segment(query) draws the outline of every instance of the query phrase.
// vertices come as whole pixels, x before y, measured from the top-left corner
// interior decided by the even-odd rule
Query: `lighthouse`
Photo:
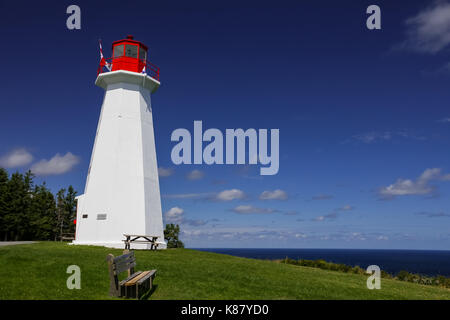
[[[101,62],[95,84],[106,91],[104,96],[85,186],[84,194],[78,196],[75,240],[72,244],[87,245],[97,245],[118,248],[124,248],[124,234],[154,236],[159,244],[158,248],[165,248],[155,142],[151,101],[151,95],[156,92],[159,86],[159,69],[148,61],[148,48],[141,42],[134,40],[132,35],[112,43],[112,58],[104,59],[101,52]],[[148,244],[132,243],[130,248],[141,249],[149,248]]]

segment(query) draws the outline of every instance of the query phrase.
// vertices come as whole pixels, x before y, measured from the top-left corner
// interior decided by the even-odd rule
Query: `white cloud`
[[[437,218],[444,217],[450,217],[450,214],[443,212],[434,213],[432,212],[420,212],[417,214],[426,216],[430,218],[434,218],[439,217]]]
[[[71,170],[75,165],[79,163],[79,157],[75,156],[71,152],[67,152],[63,157],[58,152],[54,157],[49,160],[44,159],[34,164],[31,168],[32,172],[37,175],[56,175],[65,173]]]
[[[233,226],[222,226],[215,228],[203,227],[196,227],[192,229],[188,227],[182,228],[181,232],[184,240],[191,241],[199,240],[203,241],[206,239],[214,241],[225,241],[223,245],[228,244],[230,239],[242,245],[248,241],[260,240],[264,239],[273,243],[279,241],[281,247],[287,243],[299,243],[305,241],[344,241],[348,242],[374,240],[383,241],[390,240],[391,235],[374,232],[365,233],[354,231],[340,231],[332,233],[328,231],[321,232],[316,230],[311,230],[307,232],[303,230],[275,227],[277,228],[270,228],[266,226],[250,226],[237,225]],[[392,237],[402,239],[412,239],[406,235],[399,234]]]
[[[294,232],[289,230],[276,228],[276,229],[271,228],[254,226],[251,227],[239,225],[241,226],[232,226],[213,228],[215,229],[207,228],[194,228],[196,229],[183,228],[181,232],[184,238],[191,239],[197,239],[232,240],[241,242],[244,241],[259,239],[265,239],[275,241],[282,238],[284,239],[288,238],[301,240],[307,235],[295,237],[295,234],[303,235],[299,232]]]
[[[450,43],[450,3],[446,1],[435,1],[432,5],[417,14],[417,15],[406,20],[407,32],[407,39],[400,47],[422,53],[434,54],[446,48]]]
[[[288,196],[286,192],[282,190],[278,189],[277,189],[273,191],[266,191],[262,192],[259,198],[259,199],[264,200],[287,200]]]
[[[179,207],[175,206],[177,207],[173,207],[167,211],[164,215],[165,221],[167,223],[181,224],[193,226],[202,226],[208,223],[208,221],[200,220],[194,220],[185,218],[185,213],[183,209]]]
[[[232,211],[239,214],[268,214],[273,213],[278,211],[273,209],[267,208],[260,208],[249,205],[242,205],[235,207]]]
[[[318,221],[333,220],[337,218],[341,215],[343,211],[349,211],[354,210],[354,207],[350,205],[345,205],[345,206],[335,209],[330,213],[325,215],[322,215],[312,219],[312,221]]]
[[[205,173],[199,170],[193,170],[187,174],[186,178],[189,180],[198,180],[203,178]]]
[[[183,217],[184,211],[182,208],[178,207],[172,207],[172,208],[168,210],[165,214],[165,218],[166,222],[173,223],[178,224],[176,223],[180,223],[183,221]]]
[[[367,240],[367,236],[364,234],[360,232],[351,232],[349,235],[349,240]]]
[[[193,199],[209,201],[229,201],[241,199],[244,199],[246,196],[244,192],[238,189],[232,189],[228,190],[224,190],[220,192],[216,193],[211,192],[209,193],[195,193],[173,194],[165,194],[161,197],[172,199]]]
[[[9,168],[20,167],[26,165],[27,165],[32,162],[33,158],[33,156],[27,150],[23,148],[18,148],[20,149],[15,149],[4,155],[4,156],[0,157],[0,166],[5,168]]]
[[[312,200],[328,200],[334,198],[334,196],[333,195],[325,194],[320,194],[315,196],[314,197],[313,195]]]
[[[421,195],[428,194],[432,193],[435,189],[435,187],[430,185],[429,182],[434,180],[438,180],[445,181],[450,180],[450,174],[443,175],[441,168],[431,168],[427,169],[414,181],[410,179],[404,179],[400,178],[394,183],[386,187],[382,187],[379,191],[379,195],[386,198],[391,198],[396,196],[413,195]]]
[[[233,189],[229,190],[225,190],[221,192],[220,192],[216,195],[215,199],[221,201],[231,201],[237,199],[242,199],[245,197],[245,193],[242,191],[238,189]]]
[[[211,193],[187,193],[183,194],[163,194],[162,197],[170,199],[200,199],[209,197],[213,194]]]
[[[353,141],[361,142],[366,144],[370,144],[375,143],[401,139],[412,139],[421,141],[426,140],[426,137],[419,135],[414,134],[405,130],[399,130],[395,131],[374,131],[353,135],[351,139],[347,139],[342,143],[347,143]]]
[[[437,121],[439,122],[444,123],[450,123],[450,117],[446,117],[448,118],[444,118]],[[450,67],[450,62],[449,64],[449,69]]]
[[[182,223],[185,224],[193,226],[202,226],[207,224],[208,222],[209,221],[199,220],[183,219]]]
[[[398,179],[395,183],[381,189],[380,192],[381,195],[395,196],[408,195],[412,195],[427,194],[432,192],[433,188],[425,183],[417,182],[407,179]]]
[[[159,167],[158,169],[158,173],[159,177],[168,177],[174,174],[174,170],[173,168],[169,168]]]
[[[387,131],[385,132],[371,132],[360,134],[354,135],[353,138],[367,144],[372,143],[379,141],[383,141],[390,140],[392,137],[392,133]]]
[[[336,212],[332,212],[332,213],[325,215],[319,216],[311,220],[316,221],[318,221],[319,222],[332,219],[336,219],[337,218],[337,214]]]

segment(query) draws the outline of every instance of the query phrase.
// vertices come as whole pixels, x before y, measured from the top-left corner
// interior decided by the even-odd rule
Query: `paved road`
[[[27,244],[31,244],[36,242],[34,241],[10,241],[4,242],[6,241],[0,241],[0,247],[3,246],[14,245]]]

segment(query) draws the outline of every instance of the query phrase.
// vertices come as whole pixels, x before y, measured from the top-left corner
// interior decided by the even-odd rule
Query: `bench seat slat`
[[[151,272],[149,271],[144,271],[137,276],[131,279],[125,283],[125,286],[130,286],[134,285],[141,279],[146,276]]]
[[[140,285],[149,278],[152,277],[154,277],[156,273],[156,270],[150,270],[146,275],[137,281],[137,285]]]
[[[121,281],[120,282],[120,286],[122,286],[126,284],[126,282],[127,282],[140,275],[141,273],[142,275],[142,271],[137,271],[139,272],[136,272],[130,276],[125,279]]]

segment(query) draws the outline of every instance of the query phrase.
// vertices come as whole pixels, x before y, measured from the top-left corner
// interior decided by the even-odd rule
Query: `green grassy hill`
[[[136,251],[137,270],[158,269],[155,281],[156,288],[149,299],[450,299],[450,290],[442,288],[421,285],[393,280],[382,279],[381,290],[367,290],[365,276],[283,264],[275,262],[250,259],[186,249],[171,249],[160,251]],[[43,242],[34,244],[0,247],[0,299],[113,299],[108,295],[109,277],[105,258],[109,252],[119,256],[123,250],[86,246],[72,246],[62,243]],[[81,290],[69,290],[66,286],[67,275],[66,270],[68,266],[73,264],[81,267]]]

